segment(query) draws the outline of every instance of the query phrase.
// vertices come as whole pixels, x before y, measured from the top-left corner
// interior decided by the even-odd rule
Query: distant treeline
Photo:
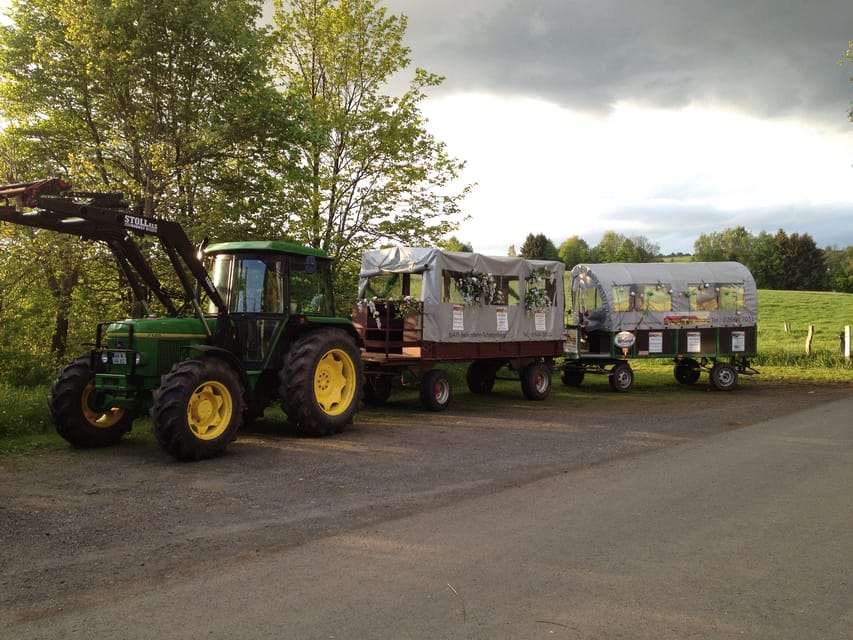
[[[747,266],[754,276],[758,288],[778,290],[830,291],[853,293],[853,246],[842,249],[835,247],[818,248],[810,234],[786,233],[782,228],[774,234],[763,231],[755,235],[741,226],[718,232],[700,235],[695,242],[692,256],[683,254],[661,256],[660,247],[643,236],[627,236],[608,230],[597,245],[591,246],[579,236],[571,236],[558,247],[543,234],[529,234],[517,254],[527,258],[559,259],[569,267],[581,263],[624,262],[654,262],[672,259],[699,261],[737,261]],[[517,253],[512,245],[509,249],[510,256]]]

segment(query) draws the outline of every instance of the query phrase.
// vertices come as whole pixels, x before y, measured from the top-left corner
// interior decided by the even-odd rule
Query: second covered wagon
[[[566,385],[580,385],[586,372],[607,373],[613,390],[628,391],[633,385],[633,372],[627,360],[635,358],[671,358],[675,361],[674,374],[679,383],[692,384],[698,380],[703,369],[709,372],[711,386],[718,390],[730,390],[736,386],[739,374],[756,374],[749,361],[756,355],[758,305],[755,281],[747,268],[738,262],[673,262],[669,263],[626,263],[580,264],[572,268],[569,281],[570,309],[567,329],[566,358],[561,364],[561,378]]]

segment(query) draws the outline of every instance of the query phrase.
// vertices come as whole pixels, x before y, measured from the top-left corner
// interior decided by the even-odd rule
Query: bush
[[[4,437],[51,432],[52,426],[47,405],[49,390],[48,386],[20,387],[3,384],[0,388],[0,438]]]

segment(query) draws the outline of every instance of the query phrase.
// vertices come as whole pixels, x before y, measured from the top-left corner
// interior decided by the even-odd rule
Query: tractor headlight
[[[100,355],[100,359],[102,363],[102,364],[106,365],[109,361],[109,354],[106,352],[102,352]]]
[[[135,357],[135,362],[136,366],[140,366],[141,365],[143,360],[141,354],[136,352]]]

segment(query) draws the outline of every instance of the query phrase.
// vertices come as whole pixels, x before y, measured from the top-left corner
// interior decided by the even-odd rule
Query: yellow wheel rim
[[[191,395],[187,408],[187,422],[194,436],[202,440],[212,440],[222,435],[227,429],[231,422],[234,409],[233,400],[231,394],[225,385],[216,381],[208,381],[198,386]]]
[[[356,385],[356,368],[351,358],[347,352],[341,349],[332,349],[325,353],[319,362],[315,372],[314,381],[314,391],[315,399],[326,414],[336,416],[346,412],[353,403]]]
[[[124,417],[125,409],[121,408],[112,408],[106,411],[97,411],[90,408],[89,400],[95,389],[94,380],[84,388],[82,399],[82,409],[84,417],[91,426],[98,428],[109,428],[115,426]]]

